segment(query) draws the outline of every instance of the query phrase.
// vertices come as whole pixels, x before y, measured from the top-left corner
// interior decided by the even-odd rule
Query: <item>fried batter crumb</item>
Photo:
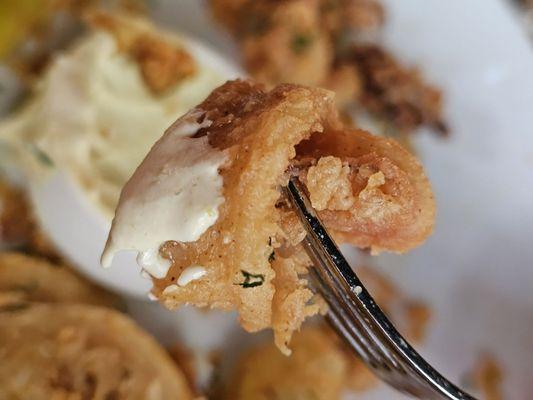
[[[478,358],[473,368],[467,375],[467,383],[482,394],[482,398],[485,400],[500,400],[504,399],[503,393],[501,388],[504,375],[499,362],[492,354],[486,353],[482,353]]]
[[[315,209],[320,211],[325,209],[336,210],[348,210],[353,207],[355,200],[349,178],[350,168],[347,164],[343,165],[341,160],[336,157],[329,156],[320,158],[315,166],[310,167],[307,173],[306,181],[306,185],[310,193],[310,199],[312,204]]]
[[[354,65],[358,70],[363,88],[360,100],[364,107],[370,112],[386,118],[401,132],[408,133],[423,125],[429,126],[442,134],[447,134],[447,129],[443,119],[443,100],[441,91],[435,87],[425,82],[419,70],[406,68],[389,52],[382,47],[375,45],[354,45],[339,56],[340,64]]]
[[[148,87],[156,94],[160,94],[173,87],[196,73],[196,62],[184,48],[168,41],[162,36],[157,36],[150,32],[150,27],[138,20],[127,19],[122,17],[101,12],[94,12],[88,15],[88,20],[92,26],[107,30],[115,36],[120,49],[134,59],[138,64],[142,75]]]
[[[207,140],[211,147],[227,154],[227,161],[218,169],[222,182],[223,203],[219,206],[217,219],[196,241],[184,242],[168,241],[160,247],[161,255],[172,262],[165,277],[154,279],[152,293],[168,308],[175,308],[185,303],[238,311],[241,325],[249,332],[273,328],[276,343],[285,354],[290,353],[290,337],[306,318],[321,311],[323,306],[307,286],[306,273],[310,264],[301,245],[305,233],[298,218],[282,194],[290,174],[295,174],[304,181],[322,219],[337,240],[365,248],[402,252],[420,244],[432,230],[434,215],[434,203],[429,184],[421,166],[413,156],[391,140],[344,128],[335,110],[332,92],[295,85],[280,85],[269,91],[252,81],[231,81],[218,88],[197,108],[201,120],[209,119],[210,125],[191,134],[190,140]],[[176,280],[186,267],[200,264],[205,270],[203,277],[184,286],[176,285]],[[141,165],[123,190],[129,193],[144,193],[142,185],[135,186],[140,178],[150,177],[152,173]],[[120,201],[116,215],[122,215]],[[113,227],[110,235],[118,231]]]

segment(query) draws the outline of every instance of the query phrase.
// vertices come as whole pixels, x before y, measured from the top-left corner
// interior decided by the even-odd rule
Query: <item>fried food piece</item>
[[[95,27],[107,30],[115,36],[120,49],[134,59],[138,64],[142,75],[148,87],[156,94],[160,94],[196,73],[196,62],[185,49],[167,40],[161,35],[155,35],[151,26],[143,19],[137,19],[130,16],[113,15],[102,12],[89,13],[87,18],[90,24]]]
[[[27,252],[44,257],[55,262],[60,260],[61,257],[44,233],[37,224],[26,195],[23,190],[9,184],[0,177],[0,248],[20,248]]]
[[[362,86],[362,82],[356,67],[352,65],[345,64],[337,67],[333,67],[326,79],[322,84],[323,87],[334,92],[335,92],[335,98],[337,105],[341,110],[344,109],[351,104],[358,101],[362,93],[363,88]]]
[[[178,134],[173,129],[195,126],[190,119],[194,116],[197,126],[181,144],[208,142],[211,149],[207,150],[202,146],[198,156],[204,162],[214,149],[226,156],[225,163],[210,166],[209,172],[218,167],[222,183],[222,200],[199,219],[204,229],[197,239],[179,242],[173,237],[164,238],[161,254],[170,267],[154,278],[153,294],[169,309],[185,303],[238,311],[243,328],[252,332],[269,327],[274,328],[278,345],[287,354],[290,335],[306,316],[319,312],[321,308],[307,288],[305,279],[300,279],[310,262],[299,245],[304,230],[280,194],[290,175],[297,175],[306,184],[312,198],[321,197],[323,188],[309,183],[308,172],[315,165],[315,178],[319,180],[330,159],[344,171],[342,183],[343,196],[350,197],[353,205],[337,209],[338,202],[329,203],[319,212],[328,227],[340,240],[377,251],[384,250],[402,252],[420,244],[431,231],[434,217],[434,204],[429,184],[418,161],[393,141],[376,137],[364,132],[344,130],[335,109],[332,92],[293,85],[281,85],[269,92],[260,85],[245,81],[232,81],[218,88],[191,113],[176,122],[155,146],[123,190],[103,259],[120,249],[149,250],[142,241],[168,229],[164,222],[172,219],[171,229],[189,223],[190,215],[181,221],[172,218],[167,208],[163,214],[157,207],[179,201],[173,196],[194,192],[194,185],[179,190],[173,184],[163,193],[158,186],[165,180],[184,175],[188,169],[171,169],[176,157],[170,140]],[[158,220],[162,222],[144,232],[147,221]]]
[[[385,11],[378,0],[297,0],[283,1],[251,0],[210,0],[214,16],[233,34],[241,48],[246,67],[254,78],[269,85],[284,83],[296,83],[327,88],[336,92],[338,106],[345,110],[353,106],[361,107],[375,118],[384,118],[392,128],[386,131],[402,137],[421,126],[427,126],[443,134],[447,132],[442,113],[442,95],[439,89],[425,82],[418,70],[404,67],[385,48],[375,44],[377,35],[385,20]],[[347,43],[356,43],[351,47]]]
[[[345,390],[361,392],[371,389],[378,384],[378,380],[362,361],[328,326],[324,325],[306,326],[299,332],[295,333],[291,344],[292,352],[289,357],[282,356],[272,343],[262,343],[248,350],[235,367],[223,398],[232,399],[323,399],[333,400],[341,398],[340,393]],[[408,317],[408,311],[413,304],[417,304],[418,308],[429,314],[429,310],[423,303],[407,297],[385,277],[369,267],[359,267],[356,272],[380,306],[409,339],[413,340],[412,332],[423,333],[427,320],[423,322]],[[415,341],[420,341],[423,335],[419,335]]]
[[[343,206],[339,206],[338,201],[333,208],[320,209],[321,204],[312,203],[319,211],[319,215],[338,240],[350,243],[362,248],[369,248],[375,253],[383,250],[403,252],[419,244],[431,233],[435,214],[434,201],[431,188],[419,162],[404,149],[393,140],[373,136],[363,131],[346,131],[330,130],[320,135],[316,134],[298,145],[297,152],[303,165],[310,160],[319,160],[314,169],[299,174],[304,182],[309,182],[309,172],[315,181],[323,181],[338,168],[338,160],[342,163],[344,173],[343,179],[336,180],[340,187],[335,187],[307,184],[311,199],[319,197],[335,198],[341,196],[345,197]],[[333,167],[320,158],[325,156],[338,159]],[[347,187],[351,187],[351,195],[346,193]]]
[[[308,328],[294,335],[293,344],[293,354],[289,357],[282,355],[273,344],[269,343],[255,348],[250,351],[241,359],[229,385],[229,390],[224,399],[247,400],[287,399],[308,400],[329,400],[338,399],[344,386],[344,381],[348,368],[348,361],[342,349],[329,333],[320,328]]]
[[[443,100],[441,91],[437,88],[426,83],[418,70],[404,67],[388,52],[382,47],[374,45],[355,45],[339,56],[341,65],[353,65],[357,67],[359,80],[361,79],[363,88],[360,100],[362,104],[369,112],[377,114],[386,118],[402,133],[408,133],[423,125],[431,127],[441,134],[447,134],[447,128],[443,120]]]
[[[502,385],[504,374],[498,361],[494,356],[488,353],[482,353],[478,359],[469,377],[474,388],[480,392],[483,396],[482,398],[486,400],[500,400],[504,399],[502,391]]]
[[[241,49],[245,65],[250,74],[259,81],[272,85],[287,82],[304,84],[312,86],[320,85],[326,80],[333,58],[333,45],[327,33],[321,26],[320,0],[296,0],[280,2],[264,1],[216,1],[211,1],[214,14],[235,36]]]
[[[383,6],[379,1],[373,0],[321,0],[322,23],[336,40],[347,31],[357,34],[366,34],[375,32],[381,28],[385,20],[385,14]]]
[[[239,400],[243,399],[259,400],[263,399],[334,400],[341,398],[341,393],[347,389],[357,392],[365,391],[375,386],[378,380],[366,367],[362,361],[354,355],[328,327],[321,325],[304,328],[302,331],[295,333],[291,343],[292,351],[290,356],[282,355],[273,343],[262,343],[248,350],[239,360],[225,389],[222,398]]]
[[[34,228],[33,220],[23,191],[7,184],[4,180],[0,179],[0,246],[8,246],[19,245],[27,241],[31,235]]]
[[[50,263],[42,259],[14,252],[0,252],[0,292],[4,298],[4,304],[0,300],[0,308],[9,302],[23,303],[32,302],[61,303],[73,303],[88,304],[118,308],[121,304],[117,297],[82,278],[66,266]]]
[[[0,365],[0,398],[54,399],[65,398],[117,399],[193,399],[181,372],[163,349],[145,332],[126,316],[115,311],[86,305],[52,305],[40,304],[17,310],[0,312],[0,351],[2,358]]]

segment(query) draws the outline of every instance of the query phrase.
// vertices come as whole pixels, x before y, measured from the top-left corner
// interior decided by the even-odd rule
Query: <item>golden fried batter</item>
[[[321,24],[320,0],[295,0],[282,2],[262,1],[215,0],[211,2],[215,16],[230,29],[237,39],[242,52],[245,65],[249,72],[259,81],[273,85],[286,82],[310,85],[320,85],[326,80],[333,58],[333,44]]]
[[[448,133],[443,118],[443,100],[441,90],[425,82],[419,70],[404,67],[388,52],[384,48],[374,45],[355,45],[339,56],[340,65],[352,65],[358,68],[358,77],[361,81],[363,88],[360,100],[363,106],[370,112],[386,118],[402,133],[408,133],[423,125],[431,127],[442,134]]]
[[[324,325],[306,326],[299,332],[295,333],[291,342],[292,354],[288,357],[281,355],[272,343],[261,343],[246,352],[233,371],[224,398],[231,399],[292,399],[311,400],[322,399],[333,400],[341,398],[340,394],[344,389],[356,392],[366,391],[378,384],[378,380],[359,358],[342,341],[334,332]],[[421,303],[407,297],[386,278],[369,267],[357,268],[357,273],[382,308],[411,340],[410,332],[416,331],[421,333],[426,325],[419,320],[409,319],[405,312],[414,304],[428,314],[428,308]],[[423,339],[419,336],[416,341]]]
[[[326,225],[340,240],[377,251],[384,250],[402,252],[420,244],[431,231],[434,217],[434,205],[430,186],[418,161],[393,141],[376,137],[364,132],[344,130],[335,109],[332,92],[293,85],[281,85],[269,92],[260,85],[245,81],[232,81],[218,88],[196,109],[198,121],[209,121],[209,125],[200,129],[192,138],[207,138],[211,146],[227,154],[227,161],[219,171],[222,178],[224,202],[218,207],[218,220],[194,242],[168,241],[161,249],[162,255],[172,263],[164,279],[154,279],[153,293],[170,309],[185,303],[227,309],[237,309],[244,329],[252,332],[269,327],[274,329],[276,342],[285,353],[290,352],[287,346],[291,335],[306,317],[319,312],[322,306],[309,290],[303,277],[310,263],[299,244],[303,237],[303,229],[280,193],[290,175],[296,175],[306,184],[312,199],[321,201],[317,208]],[[201,277],[185,285],[177,284],[182,272],[190,266],[200,266],[205,270]],[[131,180],[133,185],[145,170],[141,166]],[[122,203],[128,199],[122,196],[116,213],[120,216]],[[127,184],[125,191],[130,194],[131,187]]]
[[[183,80],[195,74],[196,66],[194,59],[185,49],[171,42],[167,41],[161,36],[157,36],[151,33],[152,28],[143,20],[98,12],[94,12],[88,15],[88,19],[91,24],[97,27],[109,30],[116,38],[120,49],[137,61],[142,75],[147,85],[154,93],[159,94],[174,86]]]
[[[355,106],[363,109],[374,118],[385,119],[391,127],[387,132],[402,136],[422,126],[428,126],[441,133],[447,132],[443,122],[442,97],[440,90],[425,82],[418,70],[406,68],[380,45],[376,44],[379,31],[382,27],[385,19],[383,5],[377,0],[293,0],[281,1],[259,0],[211,0],[210,3],[215,16],[234,36],[240,46],[246,67],[254,78],[269,85],[284,83],[296,83],[327,88],[336,92],[338,106],[345,111],[349,111]]]
[[[90,304],[111,307],[118,307],[120,303],[117,297],[80,277],[68,267],[57,264],[52,264],[42,259],[14,252],[0,252],[0,291],[5,301],[0,300],[0,308],[9,303],[45,302],[50,303],[75,303]]]
[[[165,351],[146,333],[123,314],[107,309],[84,305],[48,305],[43,304],[0,312],[0,353],[2,357],[0,364],[0,398],[45,400],[52,399],[144,399],[157,400],[170,399],[183,400],[192,399],[192,395],[181,372]]]
[[[228,392],[223,398],[230,400],[259,400],[282,399],[305,400],[330,400],[339,399],[344,386],[346,376],[349,366],[349,361],[343,349],[330,333],[321,328],[308,328],[294,335],[292,343],[293,352],[290,357],[281,354],[273,344],[269,343],[255,348],[248,352],[240,361],[231,381],[228,386]]]

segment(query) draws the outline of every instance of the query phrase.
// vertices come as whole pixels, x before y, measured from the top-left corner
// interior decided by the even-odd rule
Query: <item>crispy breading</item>
[[[376,0],[321,0],[321,16],[323,25],[336,39],[348,30],[354,31],[355,34],[375,31],[382,27],[385,19],[385,13],[382,4]]]
[[[331,338],[330,334],[321,328],[308,328],[294,335],[292,356],[288,357],[280,353],[272,343],[268,343],[250,350],[240,361],[231,381],[228,386],[228,392],[223,398],[234,400],[257,400],[280,399],[309,400],[332,400],[340,398],[340,394],[344,386],[345,377],[348,370],[348,361],[343,350],[336,341]]]
[[[300,332],[296,332],[291,342],[292,353],[287,358],[280,354],[271,342],[263,342],[249,349],[239,360],[232,373],[223,398],[232,399],[292,399],[311,400],[320,399],[335,400],[341,398],[341,392],[348,390],[356,392],[363,392],[376,386],[379,380],[340,338],[328,326],[320,324],[304,326]],[[429,309],[419,301],[409,298],[381,274],[368,267],[358,267],[357,272],[365,285],[379,305],[400,329],[411,340],[410,332],[415,331],[422,333],[425,323],[421,324],[420,320],[409,318],[405,311],[415,303],[429,315]],[[322,365],[322,369],[317,370],[316,365]],[[417,337],[418,342],[423,337]]]
[[[227,154],[227,162],[218,170],[222,177],[224,202],[218,209],[218,219],[197,241],[181,243],[170,240],[161,247],[161,254],[173,263],[164,279],[154,279],[153,293],[169,309],[185,303],[238,311],[242,327],[252,332],[270,327],[274,329],[276,343],[285,354],[290,352],[288,345],[291,334],[305,318],[320,311],[321,305],[309,290],[304,276],[310,263],[299,244],[304,236],[303,228],[283,197],[281,187],[285,185],[290,175],[297,175],[306,184],[312,199],[328,198],[319,208],[321,217],[337,239],[376,251],[385,250],[402,252],[420,244],[431,231],[434,217],[434,204],[430,186],[418,161],[393,141],[376,137],[364,132],[344,130],[335,109],[331,92],[294,85],[281,85],[270,91],[249,81],[232,81],[218,88],[196,109],[198,121],[207,120],[211,123],[194,134],[196,138],[206,135],[211,146]],[[207,272],[200,278],[182,287],[176,284],[181,272],[190,265],[201,265]],[[336,172],[328,176],[331,162]],[[320,192],[327,187],[329,192],[324,195]],[[322,174],[328,175],[326,186]]]
[[[118,297],[100,288],[81,277],[71,269],[63,265],[51,263],[45,260],[20,253],[10,252],[0,252],[0,291],[5,301],[0,300],[0,309],[8,303],[23,303],[32,302],[89,304],[110,307],[118,307],[122,305]]]
[[[333,231],[338,240],[350,243],[362,248],[371,248],[374,253],[384,250],[399,252],[403,252],[422,243],[432,230],[435,213],[435,205],[430,185],[418,160],[393,140],[372,135],[360,130],[329,130],[321,134],[314,134],[310,140],[301,143],[297,148],[297,153],[305,162],[309,157],[317,159],[324,156],[333,156],[339,158],[350,167],[349,179],[356,199],[353,207],[347,211],[324,209],[318,213],[329,229]]]
[[[2,358],[0,365],[0,398],[51,399],[149,399],[153,400],[174,399],[185,400],[193,398],[182,373],[164,350],[158,343],[126,316],[113,310],[85,305],[41,304],[0,312],[0,351]]]
[[[195,61],[189,53],[182,47],[165,39],[164,35],[157,35],[152,34],[153,29],[145,20],[137,19],[130,16],[115,15],[96,11],[88,14],[87,18],[90,24],[98,28],[107,30],[115,36],[120,49],[134,59],[138,64],[142,75],[147,85],[154,93],[159,94],[174,86],[185,79],[195,74],[197,66]]]
[[[337,105],[345,111],[362,108],[376,118],[386,120],[391,128],[387,132],[402,137],[423,125],[445,134],[447,130],[443,117],[442,95],[439,89],[427,83],[418,71],[404,66],[378,43],[378,34],[385,20],[384,8],[378,0],[298,0],[280,1],[258,0],[211,0],[210,4],[215,17],[232,33],[240,47],[246,67],[254,78],[271,86],[280,83],[296,83],[324,87],[337,92]]]
[[[214,14],[235,36],[241,49],[245,65],[253,77],[272,86],[279,83],[299,83],[309,85],[321,85],[327,78],[333,59],[333,45],[326,31],[321,26],[320,0],[296,0],[280,2],[262,1],[216,0],[211,2]]]
[[[443,100],[441,91],[424,80],[419,70],[403,66],[393,55],[382,47],[375,45],[354,45],[340,55],[338,63],[342,65],[353,65],[357,67],[363,88],[360,100],[362,104],[369,112],[378,114],[391,122],[400,132],[408,133],[423,125],[431,127],[442,134],[447,133],[447,128],[443,120]]]

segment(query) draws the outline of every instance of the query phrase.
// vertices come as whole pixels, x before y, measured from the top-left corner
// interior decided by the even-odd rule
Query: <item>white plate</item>
[[[424,356],[450,378],[457,381],[470,369],[481,351],[490,351],[501,361],[504,372],[504,398],[520,400],[532,397],[531,366],[533,362],[533,192],[533,55],[530,44],[505,3],[498,0],[471,0],[467,1],[429,0],[385,1],[389,19],[385,36],[387,42],[405,61],[420,65],[428,77],[445,89],[448,119],[452,129],[451,137],[443,140],[425,132],[415,141],[434,187],[438,204],[436,232],[421,248],[406,256],[383,256],[378,261],[385,272],[407,292],[428,302],[432,308],[433,316],[426,344],[420,350]],[[157,18],[208,41],[230,54],[235,54],[226,35],[220,34],[209,22],[196,1],[181,1],[179,6],[167,0],[158,2]],[[356,399],[401,399],[406,398],[384,387]]]
[[[491,351],[501,361],[505,376],[504,381],[505,399],[523,400],[529,397],[533,388],[530,367],[533,361],[533,185],[533,56],[530,45],[506,6],[500,0],[473,0],[467,1],[429,0],[385,1],[389,16],[385,40],[407,61],[421,65],[426,75],[446,90],[447,115],[453,132],[447,140],[427,134],[417,137],[416,143],[434,187],[438,204],[437,226],[434,234],[424,246],[406,256],[385,256],[378,259],[384,271],[410,295],[426,300],[433,310],[433,317],[426,343],[420,350],[424,356],[447,376],[456,381],[471,367],[481,351]],[[128,303],[133,316],[165,343],[180,340],[202,350],[224,342],[234,352],[236,343],[254,339],[237,328],[234,317],[216,313],[209,316],[187,309],[172,314],[153,304],[132,300]],[[228,55],[236,55],[228,36],[214,26],[197,0],[160,0],[154,3],[154,17],[162,23],[209,42]],[[383,386],[356,399],[401,399],[405,398]],[[79,229],[89,229],[79,223]]]

